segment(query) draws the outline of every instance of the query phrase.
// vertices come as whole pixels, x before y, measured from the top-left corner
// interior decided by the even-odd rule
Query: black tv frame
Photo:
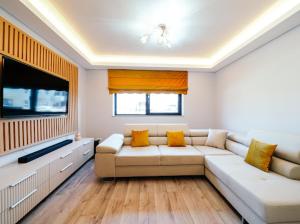
[[[40,72],[53,76],[54,75],[50,73],[38,68],[11,57],[1,54],[2,58],[0,69],[0,119],[4,119],[25,118],[44,117],[52,117],[63,116],[67,116],[69,112],[69,99],[70,93],[69,95],[70,90],[69,81],[67,80],[69,88],[68,89],[68,96],[67,101],[66,112],[35,112],[34,114],[22,115],[4,115],[3,112],[3,82],[2,84],[3,76],[3,70],[5,65],[4,61],[6,60],[4,59],[12,60],[16,62],[24,65]],[[60,78],[58,77],[55,76],[53,77]],[[61,79],[63,80],[65,79],[59,78]]]

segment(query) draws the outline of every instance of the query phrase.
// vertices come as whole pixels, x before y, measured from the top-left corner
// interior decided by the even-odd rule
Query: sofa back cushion
[[[152,145],[166,145],[168,144],[168,140],[167,137],[149,137],[149,144]],[[124,145],[130,145],[131,143],[131,137],[125,137],[124,140]],[[184,138],[186,145],[192,145],[192,141],[190,137],[184,137]]]
[[[148,130],[148,133],[150,137],[153,136],[157,136],[157,126],[158,125],[149,123],[150,124],[125,124],[124,129],[124,136],[127,137],[131,137],[132,130],[142,131],[143,130]]]
[[[204,146],[207,140],[209,130],[207,129],[190,129],[189,131],[192,142],[192,145],[200,146]]]
[[[154,123],[146,123],[142,124],[125,124],[124,129],[124,136],[127,137],[131,137],[131,131],[134,130],[148,130],[149,132],[149,137],[166,137],[167,135],[167,131],[183,131],[185,136],[187,137],[190,136],[189,131],[188,125],[187,124],[179,123],[170,124],[160,123],[162,124]]]
[[[187,124],[183,124],[177,123],[179,124],[157,124],[157,136],[162,137],[168,136],[167,135],[167,131],[183,131],[185,137],[191,136],[189,134],[189,129]]]
[[[207,137],[209,132],[209,129],[190,129],[189,132],[190,132],[190,136],[193,137]]]
[[[275,152],[275,156],[285,160],[299,164],[300,164],[300,136],[282,133],[273,132],[261,131],[257,130],[253,130],[248,133],[248,138],[254,138],[258,140],[267,142],[275,144],[279,145],[278,146]]]
[[[207,137],[191,137],[192,145],[199,146],[205,146],[206,140],[207,142]]]
[[[284,159],[277,157],[276,152],[278,150],[279,144],[282,140],[277,140],[271,142],[271,143],[278,144],[277,149],[276,149],[273,157],[272,158],[270,169],[272,171],[279,174],[291,179],[295,179],[300,180],[300,165],[296,163],[288,161]],[[229,133],[226,142],[226,149],[227,149],[240,156],[244,158],[246,157],[249,147],[251,140],[251,136],[257,136],[259,135],[255,135],[255,131],[250,131],[247,135],[243,135],[235,133]],[[262,138],[256,138],[259,140],[264,141]]]
[[[240,142],[238,142],[234,141],[229,138],[229,139],[226,140],[225,148],[230,151],[244,158],[246,157],[249,147],[249,146],[244,145]]]

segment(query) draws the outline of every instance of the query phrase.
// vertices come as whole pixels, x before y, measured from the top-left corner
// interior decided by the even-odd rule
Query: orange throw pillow
[[[138,147],[149,146],[149,135],[148,130],[144,130],[140,131],[132,130],[131,135],[132,136],[131,145],[133,147]]]
[[[182,131],[167,131],[168,145],[168,146],[173,147],[181,147],[186,146],[185,140],[184,137],[184,132]]]
[[[269,167],[271,162],[272,156],[277,146],[277,145],[272,144],[268,144],[252,139],[247,155],[245,159],[246,162],[251,165],[266,172],[270,171],[269,170]]]

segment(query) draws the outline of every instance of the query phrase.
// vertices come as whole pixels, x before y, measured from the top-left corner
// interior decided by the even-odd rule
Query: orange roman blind
[[[108,88],[110,94],[117,93],[143,92],[146,93],[168,93],[187,94],[188,88],[188,76],[187,71],[166,71],[144,70],[123,70],[110,69],[108,72]]]

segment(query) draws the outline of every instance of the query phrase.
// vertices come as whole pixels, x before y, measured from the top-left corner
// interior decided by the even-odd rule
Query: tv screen
[[[1,117],[5,118],[8,117],[42,116],[61,115],[68,113],[68,102],[69,82],[65,80],[52,75],[7,57],[3,57],[1,72]]]

